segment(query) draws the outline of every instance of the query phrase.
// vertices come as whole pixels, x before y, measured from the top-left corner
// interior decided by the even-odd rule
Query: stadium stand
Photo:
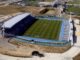
[[[25,31],[27,29],[37,20],[28,13],[24,13],[26,14],[23,14],[16,16],[13,18],[5,22],[2,27],[6,28],[5,29],[5,35],[22,35]]]

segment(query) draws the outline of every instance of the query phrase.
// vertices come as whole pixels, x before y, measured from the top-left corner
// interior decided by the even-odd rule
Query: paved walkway
[[[64,57],[60,55],[62,54],[55,54],[57,53],[51,54],[52,53],[47,53],[46,52],[45,57],[40,58],[40,57],[33,56],[32,58],[24,58],[12,57],[7,56],[3,55],[0,55],[0,60],[72,60],[72,58],[68,57]]]

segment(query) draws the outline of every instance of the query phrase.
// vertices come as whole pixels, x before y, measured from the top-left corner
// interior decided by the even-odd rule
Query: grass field
[[[80,15],[80,8],[79,7],[69,6],[68,8],[68,12],[73,12],[77,14],[78,15]]]
[[[57,21],[53,20],[37,20],[37,21],[23,34],[31,37],[40,38],[49,39],[53,39],[57,40],[59,38],[60,28],[61,30],[61,25],[62,21],[56,20]]]
[[[80,0],[75,0],[73,1],[69,1],[68,4],[80,4]]]

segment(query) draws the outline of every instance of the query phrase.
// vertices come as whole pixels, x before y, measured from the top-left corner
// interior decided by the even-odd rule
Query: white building
[[[43,7],[41,6],[55,6],[53,5],[59,1],[57,0],[50,2],[39,2],[39,4],[38,2],[39,6]]]
[[[0,0],[0,4],[4,3],[7,4],[16,2],[23,1],[21,0]]]
[[[72,18],[70,14],[69,23],[69,27],[70,25],[69,32],[69,40],[71,41],[71,45],[73,45],[74,44],[73,39],[73,29]]]

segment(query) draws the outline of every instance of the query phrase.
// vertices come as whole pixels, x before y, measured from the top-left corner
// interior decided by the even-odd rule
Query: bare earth
[[[23,7],[14,5],[10,5],[8,6],[0,7],[0,14],[4,15],[16,13],[21,12],[29,12],[35,15],[35,14],[39,14],[39,12],[41,8],[39,7],[29,6]]]
[[[17,41],[14,40],[16,39],[12,39],[4,38],[4,41],[3,39],[0,35],[0,53],[8,55],[17,56],[22,56],[27,57],[31,56],[32,52],[34,51],[38,51],[42,53],[44,52],[48,52],[49,54],[49,52],[54,53],[52,52],[57,53],[55,52],[60,53],[67,51],[70,47],[71,46],[67,47],[69,46],[63,47],[54,47],[44,46],[31,44],[19,42]],[[9,41],[9,42],[8,43],[8,41]]]

